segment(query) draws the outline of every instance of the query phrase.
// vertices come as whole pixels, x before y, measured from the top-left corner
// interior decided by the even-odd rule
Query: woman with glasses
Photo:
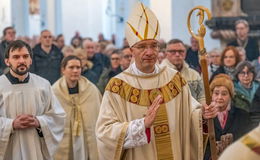
[[[239,63],[236,68],[235,74],[234,75],[236,80],[234,83],[235,89],[235,93],[236,93],[233,99],[234,104],[238,107],[245,110],[245,111],[249,112],[250,106],[251,104],[257,89],[258,89],[259,85],[259,84],[255,79],[256,76],[255,69],[250,62],[246,61]]]
[[[222,73],[226,74],[230,76],[233,81],[234,77],[234,74],[236,65],[240,62],[240,57],[238,52],[236,48],[232,46],[227,46],[222,53],[221,58],[221,66],[213,73],[211,78],[210,81],[211,82],[215,76],[221,73]]]

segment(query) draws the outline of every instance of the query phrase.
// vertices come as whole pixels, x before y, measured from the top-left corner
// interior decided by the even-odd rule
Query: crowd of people
[[[41,160],[54,158],[58,160],[109,159],[173,159],[203,159],[202,137],[200,131],[207,133],[205,123],[198,125],[208,119],[213,117],[219,154],[231,143],[239,139],[251,130],[259,125],[260,119],[260,59],[258,41],[248,36],[250,26],[246,20],[238,20],[235,24],[236,40],[227,44],[223,50],[216,48],[210,51],[207,56],[212,104],[206,104],[201,68],[199,60],[199,45],[197,40],[191,37],[189,46],[176,37],[167,43],[159,37],[158,30],[154,30],[158,24],[154,23],[137,25],[138,18],[145,18],[138,16],[129,17],[126,29],[126,36],[122,48],[115,47],[115,39],[107,40],[100,34],[97,42],[88,37],[81,37],[78,32],[71,40],[71,44],[66,46],[63,34],[55,36],[48,30],[41,31],[39,38],[16,37],[15,27],[6,27],[3,31],[3,35],[0,45],[0,86],[0,159],[30,159]],[[133,14],[145,13],[152,22],[156,17],[149,9],[141,5]],[[207,145],[204,159],[208,160],[211,156],[209,146]],[[224,142],[223,137],[231,135],[230,142]],[[33,149],[27,150],[27,145],[34,146]],[[151,28],[145,32],[141,29],[146,27]]]

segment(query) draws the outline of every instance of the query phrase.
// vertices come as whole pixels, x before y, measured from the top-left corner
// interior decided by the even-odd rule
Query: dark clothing
[[[91,69],[87,69],[83,71],[81,75],[85,77],[94,84],[96,85],[97,81],[98,83],[99,78],[97,74],[93,71]]]
[[[79,92],[79,86],[77,82],[77,85],[73,88],[68,88],[69,94],[78,94]]]
[[[102,60],[104,57],[100,54],[102,53],[99,53],[95,54],[91,59],[87,59],[93,63],[93,67],[89,70],[93,72],[97,75],[97,78],[92,82],[95,84],[97,83],[99,79],[101,74],[102,74],[103,70],[105,67],[104,61],[103,63]]]
[[[22,81],[21,81],[17,78],[12,75],[11,76],[10,70],[9,72],[5,74],[5,75],[12,85],[13,84],[17,84],[28,83],[29,81],[29,77],[30,77],[28,73],[28,76]]]
[[[116,70],[112,70],[112,68],[107,69],[103,69],[105,70],[103,71],[97,84],[97,86],[101,93],[103,94],[106,86],[110,79],[118,74],[122,72],[121,66],[120,68],[119,66]]]
[[[210,79],[210,82],[213,80],[216,75],[221,74],[221,73],[226,74],[225,70],[223,66],[221,66],[214,72],[213,73]]]
[[[0,44],[0,75],[4,73],[5,68],[7,68],[7,67],[4,60],[5,58],[5,50],[9,44],[9,42],[8,42],[4,40],[4,42],[3,40]]]
[[[230,110],[229,112],[228,110],[228,115],[225,127],[223,130],[218,119],[218,117],[215,117],[214,120],[215,135],[216,141],[220,141],[221,136],[229,133],[233,134],[233,142],[238,139],[246,133],[251,130],[250,123],[250,119],[249,114],[245,111],[234,106],[232,106]],[[205,160],[209,160],[210,158],[210,152],[209,141],[207,147],[205,154],[204,159]]]
[[[249,112],[252,102],[256,92],[259,87],[259,82],[255,81],[253,81],[250,88],[245,88],[239,81],[235,81],[234,84],[235,94],[233,98],[232,97],[232,102],[233,104],[241,109],[246,110],[244,111]]]
[[[259,54],[259,48],[257,40],[250,37],[248,38],[248,42],[246,46],[245,47],[246,55],[246,59],[250,61],[254,61],[253,60],[258,58]],[[237,40],[236,40],[232,42],[227,45],[233,46],[237,46],[236,47],[240,45],[238,44]]]
[[[95,56],[99,59],[100,59],[103,65],[103,67],[108,68],[111,66],[110,59],[108,56],[102,53],[96,53]]]
[[[253,100],[251,104],[250,111],[250,118],[252,122],[252,127],[257,127],[255,126],[259,125],[260,121],[260,87],[259,87],[256,92]]]
[[[52,84],[57,80],[60,78],[60,70],[61,62],[63,58],[63,55],[61,51],[54,45],[52,45],[52,47],[50,51],[50,53],[46,53],[41,47],[41,44],[37,44],[33,49],[33,57],[31,71],[36,74],[48,80]]]
[[[211,82],[214,78],[216,75],[221,74],[221,73],[226,74],[233,80],[236,78],[234,76],[235,72],[235,68],[229,68],[224,66],[220,66],[212,75],[210,79],[210,84]]]
[[[187,51],[185,60],[189,65],[190,67],[194,69],[200,73],[201,71],[199,60],[198,51],[193,51],[190,47]]]

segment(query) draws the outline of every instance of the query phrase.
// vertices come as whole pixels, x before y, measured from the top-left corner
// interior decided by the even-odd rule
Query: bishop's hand
[[[154,100],[151,106],[149,107],[145,117],[144,122],[146,128],[150,128],[153,124],[154,121],[159,108],[161,103],[162,103],[163,99],[161,95],[158,95]]]

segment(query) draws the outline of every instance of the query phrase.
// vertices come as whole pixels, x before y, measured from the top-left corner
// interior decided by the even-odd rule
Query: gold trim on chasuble
[[[70,102],[71,100],[73,110],[74,120],[72,128],[73,128],[72,131],[72,135],[75,136],[80,136],[80,134],[82,127],[82,115],[81,108],[79,104],[76,102],[79,102],[79,98],[78,94],[72,94],[74,95],[70,95],[70,100],[71,98]]]
[[[177,73],[170,82],[160,88],[151,89],[145,90],[136,88],[131,86],[127,83],[120,79],[116,78],[112,78],[105,89],[119,95],[128,102],[147,107],[151,105],[153,101],[158,95],[162,95],[163,99],[163,103],[161,105],[159,109],[153,125],[155,137],[155,141],[157,150],[157,156],[158,160],[173,160],[173,156],[171,142],[168,118],[165,104],[171,100],[175,97],[182,91],[182,87],[186,84],[186,81],[181,77],[180,73]]]
[[[260,143],[253,138],[249,133],[248,135],[247,135],[241,140],[244,145],[245,145],[251,150],[257,154],[260,155]]]

